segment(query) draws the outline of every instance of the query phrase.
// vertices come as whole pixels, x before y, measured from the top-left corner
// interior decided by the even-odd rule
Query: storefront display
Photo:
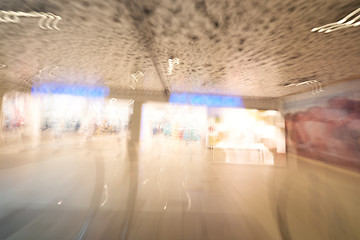
[[[106,99],[99,97],[79,95],[57,94],[49,94],[39,91],[40,87],[33,95],[15,92],[6,94],[3,99],[2,116],[2,130],[6,139],[14,138],[32,137],[57,138],[69,134],[88,135],[115,134],[124,134],[127,128],[132,106],[130,100]]]
[[[256,152],[254,156],[254,162],[259,163],[273,164],[275,157],[286,152],[285,150],[284,122],[279,112],[271,110],[267,111],[263,111],[254,109],[214,108],[208,108],[208,126],[206,140],[207,147],[211,149],[231,149],[233,153],[236,149],[239,156],[235,159],[245,160],[249,163],[249,156],[244,157],[245,152]],[[239,161],[227,157],[224,161],[236,162]]]
[[[102,109],[101,117],[96,122],[96,134],[100,135],[101,134],[125,134],[128,124],[129,119],[129,115],[131,111],[130,108],[133,106],[126,100],[117,100],[113,98],[107,101],[106,100]]]
[[[42,132],[52,132],[58,136],[64,133],[71,133],[78,132],[81,126],[82,121],[85,113],[87,103],[86,98],[74,96],[66,95],[42,95],[40,96],[35,96],[40,100],[41,129]]]
[[[240,163],[253,164],[273,164],[281,158],[284,159],[285,153],[284,121],[281,115],[278,111],[271,110],[265,111],[254,109],[234,108],[202,107],[198,106],[174,104],[147,103],[143,105],[141,135],[141,140],[152,140],[161,138],[168,139],[172,139],[189,142],[191,141],[204,143],[209,150],[214,152],[210,154],[212,160],[216,162]],[[222,151],[225,154],[215,154]],[[224,157],[216,157],[221,155]]]
[[[26,122],[27,108],[26,109],[27,101],[27,96],[24,94],[11,93],[13,94],[7,94],[4,96],[3,103],[3,129],[6,131],[10,131],[22,128],[25,126]]]
[[[16,141],[36,135],[36,131],[33,129],[37,129],[40,127],[38,126],[39,110],[36,104],[36,100],[33,99],[30,94],[14,92],[9,93],[5,94],[2,100],[2,127],[3,137],[8,141]]]
[[[177,103],[144,103],[142,106],[140,140],[146,140],[163,139],[184,142],[202,143],[208,150],[224,152],[226,157],[213,157],[213,160],[218,162],[274,164],[278,156],[285,153],[284,120],[279,112],[272,110],[264,111],[255,109],[231,108],[204,106],[184,105]],[[5,95],[3,102],[3,131],[7,132],[4,137],[15,136],[32,136],[44,138],[57,138],[67,135],[92,136],[97,135],[126,135],[129,122],[129,117],[132,112],[133,100],[108,99],[101,97],[61,94],[56,93],[46,94],[37,89],[36,95],[13,93]],[[233,98],[225,98],[218,98],[224,102],[235,102]],[[208,96],[204,101],[210,101]]]
[[[131,105],[128,100],[107,99],[99,98],[87,98],[78,96],[60,95],[47,95],[42,98],[42,121],[43,131],[48,130],[55,130],[56,134],[71,133],[76,133],[88,135],[117,134],[124,133],[128,124]]]
[[[206,125],[206,108],[193,106],[170,104],[166,103],[162,104],[156,103],[147,103],[143,105],[141,137],[143,139],[150,139],[157,136],[162,136],[167,138],[190,142],[190,141],[199,142],[204,136]]]

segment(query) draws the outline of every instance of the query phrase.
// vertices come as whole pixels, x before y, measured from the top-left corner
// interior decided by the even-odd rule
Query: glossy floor
[[[289,156],[286,165],[250,165],[223,163],[214,159],[215,153],[203,147],[201,143],[189,143],[160,139],[146,143],[137,144],[113,137],[99,137],[88,140],[73,138],[38,144],[9,145],[0,147],[0,239],[263,239],[360,239],[360,230],[358,226],[360,219],[360,175]]]

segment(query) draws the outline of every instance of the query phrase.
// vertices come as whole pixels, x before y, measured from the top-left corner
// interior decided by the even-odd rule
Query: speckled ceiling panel
[[[8,67],[0,69],[0,81],[29,86],[36,81],[64,81],[69,82],[104,83],[114,89],[129,91],[131,83],[130,73],[142,71],[145,77],[136,84],[137,91],[163,91],[164,87],[172,91],[189,91],[263,97],[276,97],[304,90],[296,87],[283,87],[288,84],[309,80],[317,80],[324,85],[360,74],[360,27],[341,30],[330,34],[310,33],[313,27],[336,21],[360,6],[359,2],[348,0],[299,0],[244,1],[214,0],[170,0],[144,1],[130,0],[124,1],[106,0],[79,1],[57,0],[44,1],[36,0],[1,0],[0,10],[51,12],[64,18],[59,23],[60,31],[39,29],[36,19],[22,19],[19,24],[0,23],[0,64],[4,64]],[[168,58],[180,58],[180,65],[175,65],[171,75],[168,72]],[[41,77],[37,71],[43,69]]]

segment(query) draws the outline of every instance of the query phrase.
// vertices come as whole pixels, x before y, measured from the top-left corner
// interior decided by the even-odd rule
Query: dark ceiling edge
[[[112,88],[108,97],[112,98],[133,99],[135,101],[139,101],[143,102],[147,101],[168,102],[170,96],[163,91],[136,90],[120,89],[116,89]]]
[[[115,89],[110,89],[110,93],[109,98],[133,99],[134,101],[145,102],[162,102],[166,103],[169,102],[169,96],[162,91],[155,91],[137,90]],[[280,105],[279,98],[269,97],[255,97],[239,96],[235,96],[241,98],[245,108],[251,108],[262,110],[279,110]],[[196,94],[203,94],[210,95],[212,94],[200,93],[193,93]],[[176,93],[181,93],[179,92],[173,92]]]
[[[341,80],[335,81],[331,83],[324,85],[322,85],[323,88],[326,87],[334,85],[341,84],[341,83],[351,81],[358,80],[360,79],[360,75],[354,75],[356,76],[349,77]],[[311,92],[312,90],[310,87],[309,89],[300,91],[293,93],[285,95],[283,95],[277,98],[284,98],[286,97],[295,95],[308,92]]]
[[[160,91],[142,90],[132,90],[117,88],[119,89],[111,88],[110,91],[110,95],[115,97],[116,96],[140,96],[144,97],[151,96],[161,96],[165,95],[168,96],[164,91]],[[279,98],[281,97],[267,97],[253,96],[249,96],[233,95],[227,94],[196,92],[189,92],[173,91],[168,93],[170,95],[174,93],[181,94],[181,93],[192,94],[206,95],[221,96],[238,97],[242,99],[257,101],[268,100],[274,100]]]

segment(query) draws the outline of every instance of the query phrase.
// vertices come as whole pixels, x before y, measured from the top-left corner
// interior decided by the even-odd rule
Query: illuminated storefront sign
[[[221,95],[207,95],[203,94],[187,93],[172,93],[170,96],[169,102],[172,103],[187,104],[203,106],[214,107],[243,107],[243,103],[241,98],[240,97]]]
[[[74,85],[69,85],[57,83],[44,83],[42,84],[33,86],[31,89],[31,93],[34,94],[38,93],[53,94],[62,94],[78,96],[93,97],[105,97],[109,95],[109,89],[108,87],[100,86],[96,86]]]

